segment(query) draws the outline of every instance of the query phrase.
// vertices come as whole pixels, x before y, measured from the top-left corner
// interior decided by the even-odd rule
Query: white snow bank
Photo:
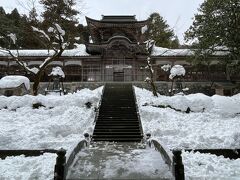
[[[28,95],[22,96],[11,96],[13,97],[0,96],[0,100],[1,104],[0,105],[0,109],[6,108],[10,110],[13,110],[18,108],[27,107],[32,107],[32,105],[36,103],[40,103],[44,106],[48,108],[59,107],[64,107],[64,106],[68,107],[72,106],[83,107],[85,106],[85,103],[89,102],[95,105],[99,100],[101,94],[102,88],[100,88],[93,91],[92,91],[88,89],[81,89],[83,90],[76,92],[78,93],[69,94],[62,96],[57,97],[53,95],[49,95],[45,96],[40,94],[37,96]]]
[[[0,79],[0,88],[15,88],[23,84],[24,84],[27,90],[31,89],[30,88],[30,81],[27,77],[23,76],[9,75],[11,76],[6,76]]]
[[[54,166],[56,162],[56,154],[55,154],[46,153],[41,156],[33,157],[26,157],[22,155],[20,156],[12,157],[8,157],[4,160],[0,159],[0,179],[3,180],[30,180],[34,179],[45,180],[52,180],[54,177]]]
[[[7,108],[0,110],[0,149],[42,149],[51,148],[56,149],[65,148],[66,150],[71,149],[83,138],[84,132],[92,133],[94,124],[95,114],[94,109],[97,105],[101,97],[102,91],[102,87],[92,91],[85,89],[82,90],[77,93],[64,96],[44,96],[40,95],[35,97],[33,96],[27,95],[20,97],[8,97],[0,96],[0,106]],[[32,109],[32,102],[39,102],[46,106],[38,109]],[[89,102],[93,103],[91,108],[87,108],[85,103]]]
[[[202,94],[194,94],[183,96],[178,96],[180,95],[169,97],[160,95],[158,98],[154,97],[151,92],[146,90],[135,87],[135,91],[139,108],[144,133],[151,133],[153,137],[159,140],[165,144],[170,148],[240,148],[240,135],[239,131],[240,127],[240,104],[240,95],[236,95],[231,97],[214,96],[210,97]],[[186,114],[185,112],[189,106],[192,112]],[[170,106],[183,112],[179,112],[166,106]]]
[[[185,174],[186,179],[206,179],[211,180],[220,179],[224,180],[225,179],[231,180],[235,180],[239,179],[240,175],[240,159],[235,160],[231,160],[222,156],[218,156],[209,154],[205,154],[197,152],[196,153],[190,152],[183,152],[182,157],[183,155],[183,159]]]
[[[230,97],[215,95],[211,97],[200,93],[194,94],[185,95],[165,96],[161,95],[157,97],[152,96],[151,92],[147,90],[135,87],[135,91],[137,95],[139,105],[165,106],[165,107],[169,106],[175,109],[182,111],[186,111],[188,107],[189,107],[191,111],[196,112],[204,112],[202,111],[218,113],[224,116],[234,116],[239,113],[240,113],[240,95],[237,95]]]
[[[232,149],[240,149],[240,135],[239,131],[240,127],[240,94],[230,97],[225,97],[216,95],[211,97],[200,94],[194,94],[183,96],[178,96],[168,97],[164,96],[154,97],[151,92],[146,90],[135,87],[135,91],[144,133],[151,133],[152,137],[162,143],[170,149],[178,148],[179,149]],[[182,152],[183,160],[185,171],[185,175],[186,179],[207,179],[211,180],[220,179],[227,179],[232,180],[239,179],[240,175],[240,160],[232,160],[214,155],[189,152]],[[176,111],[173,108],[185,111],[189,106],[193,112],[188,113]],[[166,108],[169,104],[172,108]],[[162,107],[152,107],[160,105]]]
[[[68,157],[74,147],[84,138],[83,135],[86,132],[92,134],[93,130],[95,115],[95,108],[100,100],[103,88],[101,87],[92,91],[85,89],[73,94],[69,94],[65,96],[41,96],[43,95],[35,96],[26,95],[19,97],[14,96],[10,97],[0,96],[0,140],[0,149],[58,149],[63,148],[67,150],[66,156]],[[12,157],[8,157],[4,160],[0,160],[0,179],[5,179],[28,180],[37,179],[48,180],[53,179],[53,173],[56,160],[56,155],[46,153],[42,156],[36,157],[26,157],[22,156]],[[32,109],[32,103],[41,102],[45,107],[41,107],[38,109]],[[91,108],[87,108],[85,103],[91,102],[92,104]],[[4,107],[7,109],[2,109]]]

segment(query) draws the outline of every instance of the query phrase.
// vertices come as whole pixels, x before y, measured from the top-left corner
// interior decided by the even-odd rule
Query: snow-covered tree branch
[[[9,45],[9,49],[3,48],[0,47],[0,51],[1,51],[9,55],[13,60],[17,62],[18,65],[22,67],[25,71],[34,75],[33,94],[36,95],[38,94],[38,87],[43,73],[48,64],[57,59],[61,56],[63,52],[68,45],[68,43],[64,41],[65,32],[61,27],[60,25],[56,24],[52,25],[54,26],[48,29],[48,33],[35,27],[32,27],[34,32],[35,32],[41,36],[48,44],[47,46],[54,51],[54,53],[50,55],[42,62],[39,66],[31,68],[28,66],[26,62],[22,61],[18,50],[17,42],[17,38],[15,34],[11,33],[5,38],[9,37],[11,41],[10,42],[14,44],[16,49],[17,50],[11,50],[11,44]]]
[[[147,68],[149,71],[150,77],[147,77],[145,80],[146,82],[150,84],[152,89],[153,95],[157,97],[158,95],[157,96],[157,91],[156,87],[154,83],[154,71],[152,67],[151,60],[151,50],[154,45],[154,41],[153,40],[150,40],[146,41],[146,49],[148,53],[147,62],[146,70]]]

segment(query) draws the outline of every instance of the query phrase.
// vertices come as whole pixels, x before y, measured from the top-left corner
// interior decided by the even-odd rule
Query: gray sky
[[[182,44],[183,42],[183,34],[189,27],[192,23],[194,15],[199,7],[199,5],[205,0],[83,0],[84,5],[82,17],[79,17],[80,23],[85,23],[84,16],[87,16],[96,19],[101,19],[101,15],[136,15],[138,20],[143,20],[147,18],[152,12],[158,12],[163,17],[178,36]],[[27,13],[27,10],[21,7],[17,1],[17,0],[0,0],[0,6],[3,6],[7,12],[11,11],[13,8],[17,7],[21,13]],[[25,2],[29,0],[18,0],[21,2]]]

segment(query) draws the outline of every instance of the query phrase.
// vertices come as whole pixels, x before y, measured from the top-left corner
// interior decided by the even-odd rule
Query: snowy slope
[[[98,105],[102,92],[102,87],[92,91],[84,89],[76,93],[63,96],[42,96],[44,95],[32,96],[28,95],[22,96],[14,96],[10,97],[0,96],[0,149],[56,149],[65,148],[67,151],[67,155],[72,152],[70,151],[83,137],[83,132],[93,132],[93,124],[95,116],[94,108]],[[44,154],[43,156],[39,157],[24,158],[23,156],[19,157],[10,157],[5,160],[0,160],[0,179],[20,179],[24,180],[29,179],[35,179],[32,177],[37,177],[36,173],[42,174],[40,173],[46,170],[45,174],[52,174],[56,158],[56,155],[52,155]],[[32,104],[38,102],[45,106],[38,109],[33,109]],[[53,178],[43,175],[36,179],[48,180]],[[90,102],[92,103],[92,107],[88,109],[85,103]],[[14,171],[18,172],[19,176],[15,175]],[[51,165],[52,169],[47,167]],[[14,163],[14,167],[10,165]]]
[[[187,149],[208,148],[240,148],[240,135],[239,131],[240,127],[240,94],[230,97],[217,96],[217,95],[211,97],[200,94],[194,94],[183,96],[178,95],[170,97],[165,96],[153,97],[151,92],[146,90],[135,87],[135,91],[144,133],[151,133],[153,137],[171,149],[176,148],[189,148]],[[196,153],[187,153],[183,153],[183,161],[185,165],[185,172],[188,179],[240,179],[240,172],[239,170],[240,160],[231,160],[211,155]],[[185,112],[188,108],[192,109],[190,113]]]

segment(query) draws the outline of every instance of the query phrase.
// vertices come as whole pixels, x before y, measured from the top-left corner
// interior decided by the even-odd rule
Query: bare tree
[[[8,34],[5,38],[10,38],[9,44],[9,48],[1,48],[0,46],[0,51],[1,51],[5,53],[9,56],[21,67],[27,72],[33,75],[34,76],[33,91],[33,95],[37,95],[38,93],[38,89],[40,81],[46,67],[53,61],[59,58],[62,54],[65,49],[68,45],[68,43],[64,42],[64,38],[65,32],[58,24],[54,24],[54,26],[49,28],[48,30],[48,34],[42,30],[37,29],[39,28],[32,27],[34,32],[38,33],[43,40],[44,44],[48,49],[48,51],[49,57],[48,57],[37,67],[30,68],[24,60],[22,60],[20,55],[18,46],[17,45],[17,39],[16,35],[12,33]],[[11,43],[15,46],[16,50],[11,50]]]
[[[146,49],[148,53],[147,61],[147,65],[146,67],[149,71],[150,77],[148,77],[144,80],[151,85],[153,95],[157,97],[158,97],[157,93],[157,89],[154,82],[154,71],[152,67],[151,60],[151,50],[154,45],[154,41],[152,40],[148,40],[146,43]]]

